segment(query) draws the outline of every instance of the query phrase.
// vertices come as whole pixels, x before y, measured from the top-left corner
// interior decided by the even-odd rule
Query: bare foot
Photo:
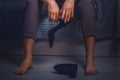
[[[96,75],[98,72],[96,66],[93,64],[89,64],[86,66],[85,73],[87,75]]]
[[[31,68],[32,68],[32,60],[28,59],[24,59],[20,65],[15,69],[14,73],[17,75],[22,75],[26,72]]]

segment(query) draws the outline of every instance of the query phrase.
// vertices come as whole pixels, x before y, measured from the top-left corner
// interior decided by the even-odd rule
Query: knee
[[[38,0],[27,0],[27,4],[30,4],[35,5],[33,4],[37,5],[38,4]]]

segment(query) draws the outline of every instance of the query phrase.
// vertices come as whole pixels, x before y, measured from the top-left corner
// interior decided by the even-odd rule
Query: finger
[[[58,12],[57,10],[54,14],[54,21],[56,22],[58,18]]]
[[[74,10],[72,10],[71,14],[71,18],[75,17],[74,16]]]
[[[49,15],[51,21],[52,19],[52,13],[50,11]]]
[[[54,12],[51,12],[51,18],[53,22],[54,20]]]
[[[56,11],[55,14],[55,23],[57,21],[58,17],[58,11]]]
[[[56,21],[58,21],[59,11],[57,11],[56,16]]]
[[[54,11],[53,16],[53,20],[55,23],[56,17],[56,13]]]
[[[69,22],[70,18],[71,20],[71,15],[72,11],[70,10],[68,10],[67,22]]]
[[[66,10],[64,19],[64,23],[66,23],[69,16],[69,12],[70,11]]]
[[[62,10],[62,19],[66,18],[65,17],[65,10]]]
[[[57,23],[58,19],[59,11],[57,11],[55,15],[55,20]]]

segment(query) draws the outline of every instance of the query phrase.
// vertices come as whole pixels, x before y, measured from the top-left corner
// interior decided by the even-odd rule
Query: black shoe
[[[50,48],[52,48],[54,40],[55,34],[58,30],[64,27],[65,27],[63,22],[59,22],[61,23],[59,24],[55,27],[49,30],[48,32],[48,36]]]
[[[48,31],[48,36],[50,48],[52,48],[54,40],[55,33],[56,32],[52,29]]]
[[[67,25],[68,25],[69,22],[65,23],[64,22],[63,20],[59,20],[60,22],[57,26],[53,28],[48,31],[48,36],[50,48],[52,48],[54,40],[55,34],[56,32],[62,28],[63,28]]]
[[[60,65],[55,65],[54,68],[55,69],[57,74],[66,75],[71,78],[75,78],[77,73],[78,67],[78,65],[76,64],[58,64]]]

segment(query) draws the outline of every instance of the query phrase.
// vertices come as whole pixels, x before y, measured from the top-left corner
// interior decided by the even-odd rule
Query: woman
[[[57,20],[58,22],[58,16],[61,15],[61,16],[64,21],[65,24],[67,22],[73,17],[74,13],[75,0],[62,0],[58,0],[58,3],[57,0],[44,0],[40,1],[36,0],[27,0],[26,14],[25,17],[25,23],[24,28],[25,26],[24,33],[24,58],[22,62],[15,70],[15,74],[23,74],[27,71],[32,67],[32,57],[35,41],[37,32],[38,20],[40,11],[42,7],[42,4],[45,3],[48,5],[48,15],[50,19],[56,22]],[[85,73],[91,75],[95,74],[97,73],[97,69],[96,69],[94,56],[95,40],[95,12],[93,4],[94,0],[81,0],[75,5],[77,6],[81,16],[82,26],[85,41],[86,55],[86,64]],[[59,1],[62,3],[62,7],[60,9],[58,5]]]

